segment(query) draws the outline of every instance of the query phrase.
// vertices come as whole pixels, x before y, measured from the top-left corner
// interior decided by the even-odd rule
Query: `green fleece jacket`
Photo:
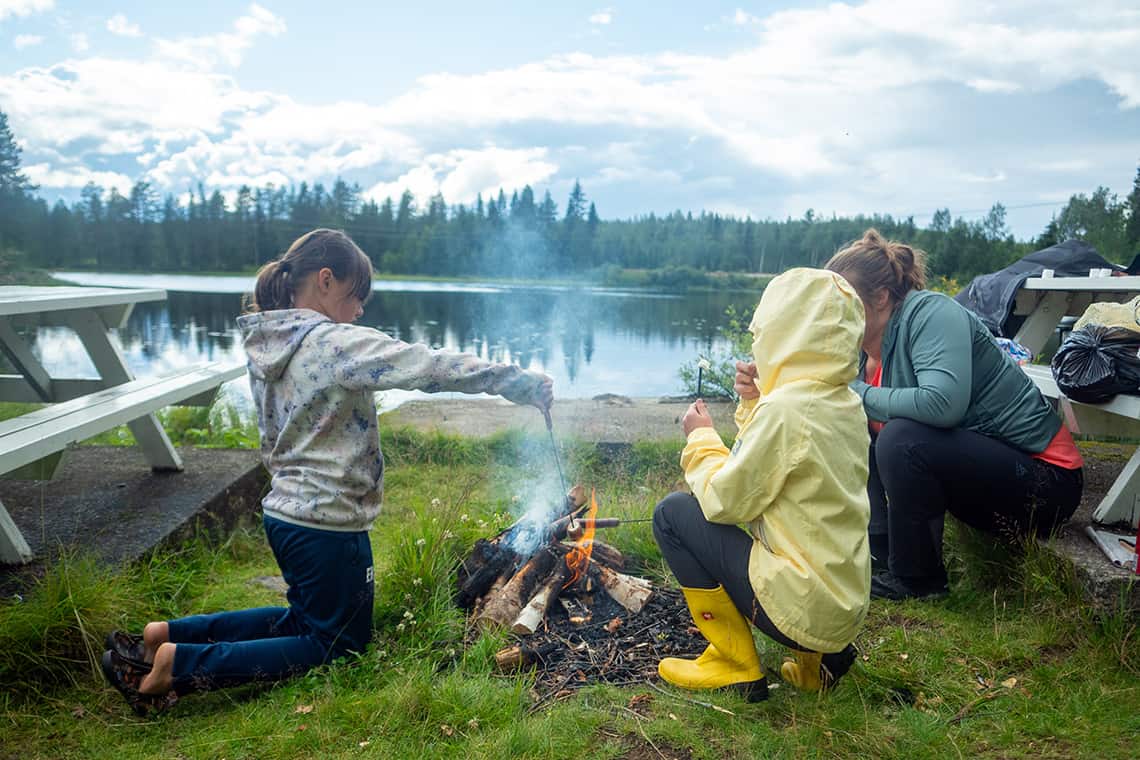
[[[894,418],[905,418],[940,428],[964,428],[1005,442],[1030,454],[1043,451],[1061,427],[1061,420],[1014,360],[997,346],[988,330],[976,316],[944,294],[923,290],[909,292],[888,322],[882,342],[882,387],[874,387],[860,379],[851,385],[862,398],[868,418],[882,423]]]

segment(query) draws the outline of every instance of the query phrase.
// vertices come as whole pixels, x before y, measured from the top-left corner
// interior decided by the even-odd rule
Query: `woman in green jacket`
[[[835,254],[825,267],[849,279],[865,305],[866,323],[859,374],[852,386],[862,398],[872,436],[868,490],[871,506],[869,537],[873,560],[872,597],[898,599],[940,596],[948,591],[941,550],[943,522],[946,511],[974,528],[1009,537],[1047,535],[1070,517],[1079,504],[1083,483],[1082,460],[1068,431],[1029,378],[997,344],[977,317],[945,295],[925,290],[924,252],[886,239],[872,228],[859,240]]]

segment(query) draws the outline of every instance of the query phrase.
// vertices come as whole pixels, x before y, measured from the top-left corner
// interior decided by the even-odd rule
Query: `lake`
[[[379,279],[359,324],[375,327],[393,336],[543,371],[554,377],[556,398],[589,398],[605,392],[644,398],[683,393],[678,367],[724,346],[718,331],[729,305],[751,312],[759,295],[738,292],[677,295],[571,286],[516,286],[493,283],[459,283]],[[252,289],[253,277],[58,272],[57,277],[80,285],[161,288],[169,291],[166,303],[138,304],[119,336],[126,360],[137,376],[149,375],[204,360],[245,361],[236,324],[244,294]],[[94,377],[94,370],[76,336],[63,328],[38,328],[32,349],[54,376]],[[420,394],[392,391],[380,395],[381,406],[391,407]],[[239,400],[249,397],[245,380],[235,382],[226,394]]]

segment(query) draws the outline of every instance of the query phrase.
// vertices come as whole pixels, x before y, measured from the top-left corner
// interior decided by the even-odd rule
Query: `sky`
[[[927,224],[936,208],[975,220],[1000,201],[1015,236],[1036,236],[1072,195],[1103,187],[1127,195],[1140,162],[1140,4],[1135,0],[935,2],[897,0],[839,3],[614,2],[610,3],[336,2],[198,0],[192,3],[0,0],[0,104],[23,151],[23,169],[45,198],[73,200],[88,181],[126,193],[140,179],[161,193],[181,194],[199,181],[232,197],[239,186],[346,180],[378,200],[412,189],[422,206],[437,191],[452,205],[528,185],[551,193],[561,209],[576,179],[605,220],[704,209],[753,219],[886,213]]]

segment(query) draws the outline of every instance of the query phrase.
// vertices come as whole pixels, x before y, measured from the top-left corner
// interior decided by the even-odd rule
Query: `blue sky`
[[[755,218],[884,212],[927,221],[936,208],[975,218],[1000,200],[1018,237],[1034,236],[1071,195],[1103,185],[1126,195],[1140,158],[1140,8],[1134,0],[962,2],[880,1],[841,3],[397,3],[69,2],[65,0],[0,0],[0,104],[24,150],[24,168],[45,197],[73,198],[87,181],[124,191],[141,178],[162,192],[182,193],[196,179],[231,195],[239,185],[349,179],[378,199],[410,187],[423,202],[437,190],[452,204],[528,183],[563,203],[578,178],[604,218],[706,209]]]

